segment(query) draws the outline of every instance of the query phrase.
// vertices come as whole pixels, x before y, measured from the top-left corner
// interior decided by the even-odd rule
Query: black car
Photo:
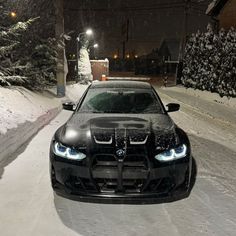
[[[179,105],[174,103],[168,104],[166,110],[157,93],[150,84],[142,82],[120,81],[105,81],[91,84],[77,105],[70,103],[63,104],[64,109],[74,111],[69,120],[57,130],[52,140],[50,150],[50,170],[52,187],[58,194],[78,199],[99,199],[129,201],[139,200],[143,201],[189,194],[192,160],[190,144],[186,133],[173,122],[167,113],[179,110]]]

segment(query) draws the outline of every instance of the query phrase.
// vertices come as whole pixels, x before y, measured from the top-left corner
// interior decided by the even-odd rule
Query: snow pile
[[[86,48],[81,48],[79,52],[79,60],[78,64],[79,74],[82,75],[86,75],[91,74],[91,65],[89,57],[89,54]]]
[[[0,162],[11,155],[28,140],[39,130],[45,125],[49,123],[58,113],[61,109],[61,103],[66,100],[78,101],[81,96],[87,87],[88,86],[75,85],[71,85],[67,87],[68,96],[62,99],[56,98],[55,93],[55,88],[49,91],[46,91],[42,93],[37,93],[33,92],[21,87],[17,87],[9,89],[0,87],[0,144]]]
[[[161,89],[180,93],[185,94],[199,98],[200,98],[206,101],[218,103],[229,107],[235,109],[236,109],[236,98],[229,97],[223,96],[225,97],[219,97],[221,96],[217,93],[212,93],[208,91],[203,91],[196,89],[189,88],[185,88],[181,86],[178,86],[174,87],[170,87],[166,88],[162,87]]]
[[[25,121],[33,122],[37,120],[41,116],[48,112],[52,109],[61,107],[61,99],[56,98],[54,95],[48,92],[41,93],[37,93],[33,92],[21,87],[17,87],[10,89],[0,87],[0,134],[5,134],[9,130],[13,128],[17,128],[18,125],[27,122]],[[75,84],[76,85],[71,85],[67,87],[67,99],[71,100],[76,101],[81,97],[87,86],[83,85],[79,85]]]
[[[67,87],[67,89],[66,94],[68,99],[74,101],[74,102],[78,102],[81,97],[85,91],[88,87],[88,85],[78,84],[74,84]]]
[[[41,94],[39,93],[35,93],[23,88],[18,88],[8,89],[0,87],[0,133],[6,133],[8,129],[16,128],[20,124],[24,123],[26,121],[34,122],[37,118],[44,114],[49,110],[55,107],[59,106],[59,101],[52,97],[46,96],[46,93]]]
[[[82,83],[89,84],[87,83],[92,82],[93,79],[91,67],[91,63],[89,57],[89,40],[87,39],[83,39],[85,40],[81,42],[82,45],[80,50],[79,52],[78,69],[78,74],[80,82]]]

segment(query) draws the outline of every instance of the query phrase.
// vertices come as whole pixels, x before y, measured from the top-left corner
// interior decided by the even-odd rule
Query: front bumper
[[[139,202],[155,202],[158,200],[179,198],[188,194],[190,181],[192,160],[191,156],[188,156],[180,160],[169,163],[161,164],[157,166],[149,163],[147,166],[138,165],[135,161],[135,166],[125,165],[124,163],[115,165],[113,162],[109,162],[110,165],[100,166],[94,166],[91,162],[84,165],[76,161],[69,161],[56,156],[51,152],[51,174],[53,171],[54,185],[54,189],[58,194],[71,199],[78,200],[100,201],[104,200],[109,203],[118,202],[134,203]]]

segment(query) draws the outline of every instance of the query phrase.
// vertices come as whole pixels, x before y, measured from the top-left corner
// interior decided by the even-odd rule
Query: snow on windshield
[[[79,112],[96,113],[137,113],[141,114],[156,113],[163,113],[160,102],[157,99],[151,90],[143,89],[134,89],[136,90],[128,89],[108,89],[110,90],[104,89],[91,89],[88,93],[79,111]]]

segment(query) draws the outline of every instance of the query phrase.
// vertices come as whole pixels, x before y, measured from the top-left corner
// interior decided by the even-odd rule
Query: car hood
[[[175,146],[180,142],[176,130],[176,126],[170,117],[165,114],[149,114],[143,115],[131,114],[127,115],[123,114],[85,114],[77,113],[72,116],[66,124],[59,128],[55,135],[55,139],[67,146],[82,147],[87,147],[90,145],[114,145],[118,148],[122,148],[126,145],[138,145],[151,144],[160,149],[165,149],[171,146]]]

